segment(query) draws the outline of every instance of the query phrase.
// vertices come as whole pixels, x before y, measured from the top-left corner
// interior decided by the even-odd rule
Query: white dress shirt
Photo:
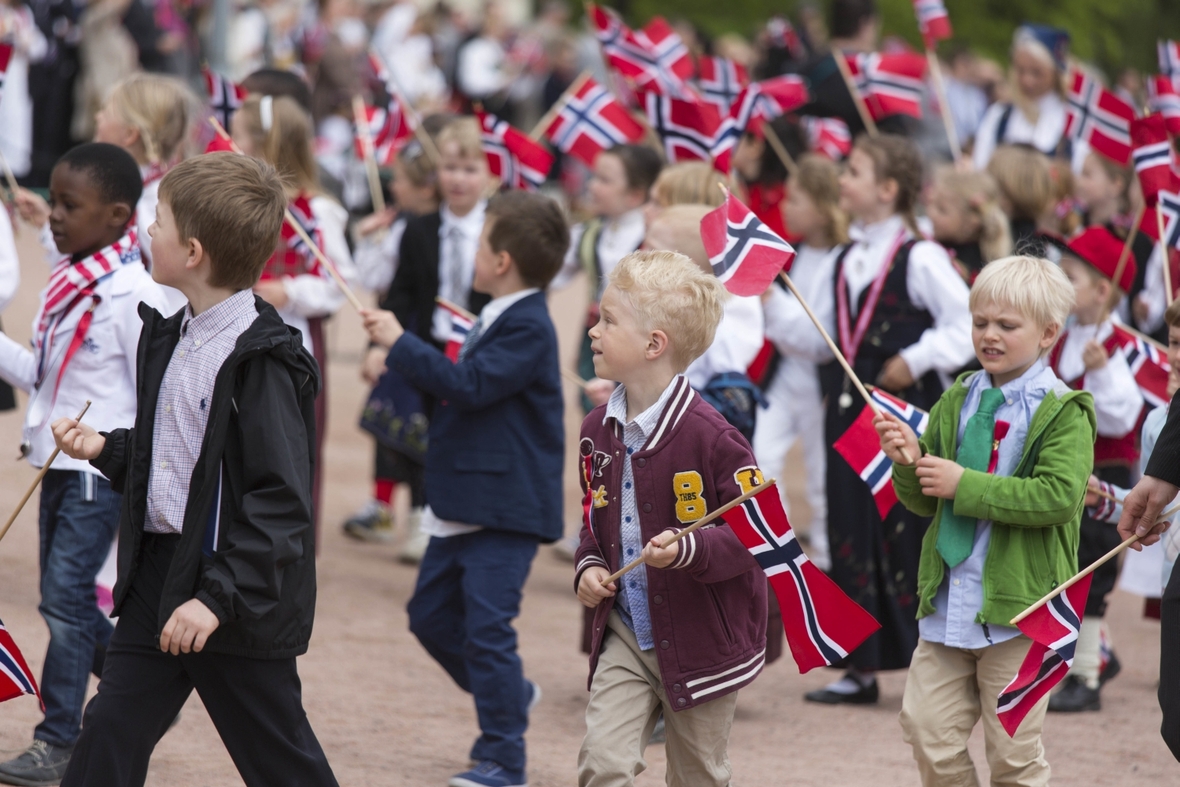
[[[1029,144],[1043,152],[1050,152],[1058,145],[1064,133],[1066,121],[1066,106],[1064,100],[1056,93],[1051,91],[1037,100],[1038,120],[1032,123],[1018,106],[998,103],[992,105],[985,113],[976,133],[973,159],[976,169],[985,169],[997,146],[996,135],[1001,118],[1008,106],[1012,107],[1004,137],[999,144]]]
[[[706,351],[689,365],[685,373],[691,386],[702,390],[715,375],[732,372],[744,373],[757,356],[763,344],[764,324],[760,296],[740,297],[731,296],[726,301],[721,321],[716,330],[713,342]]]
[[[1130,370],[1123,349],[1117,348],[1102,368],[1087,371],[1083,359],[1084,346],[1092,339],[1101,345],[1113,332],[1113,322],[1109,319],[1094,325],[1069,324],[1061,340],[1062,346],[1057,363],[1057,371],[1063,381],[1071,382],[1085,374],[1083,389],[1093,394],[1098,434],[1105,437],[1120,438],[1135,429],[1144,404],[1142,394]]]
[[[468,308],[470,291],[474,277],[475,258],[486,214],[486,201],[480,201],[469,213],[461,217],[457,216],[444,204],[440,210],[441,221],[439,233],[439,241],[438,296],[464,308]],[[435,308],[432,325],[432,336],[437,340],[445,343],[451,334],[451,313],[440,307]]]
[[[594,300],[600,300],[606,279],[622,258],[639,249],[646,234],[646,224],[642,209],[634,209],[613,220],[604,220],[597,240],[596,249],[603,280],[599,285]],[[569,284],[582,268],[582,264],[579,252],[586,224],[577,224],[571,232],[571,242],[562,267],[549,286],[553,290],[560,289]]]
[[[784,358],[776,377],[787,377],[793,390],[820,395],[816,366],[817,362],[825,362],[833,358],[829,348],[797,299],[787,291],[777,286],[771,288],[770,300],[764,305],[765,334]],[[818,249],[801,244],[798,249],[789,274],[803,298],[834,338],[835,332],[835,315],[833,278],[836,258],[842,248]]]
[[[16,249],[13,229],[11,221],[6,210],[0,210],[0,311],[1,313],[15,295],[19,287],[20,281],[20,264]]]
[[[400,244],[408,222],[407,214],[398,215],[389,228],[383,232],[374,232],[367,236],[357,235],[354,247],[354,261],[358,274],[358,281],[362,287],[383,297],[389,288],[396,273],[399,261]]]

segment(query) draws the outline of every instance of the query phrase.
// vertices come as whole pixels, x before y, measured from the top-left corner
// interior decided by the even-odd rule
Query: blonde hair
[[[817,154],[807,153],[799,159],[797,171],[791,179],[789,188],[797,188],[804,192],[812,202],[817,210],[827,221],[828,240],[834,245],[843,245],[849,242],[848,230],[849,220],[847,215],[839,206],[839,166],[831,160]]]
[[[176,79],[155,74],[135,73],[119,82],[108,96],[107,105],[123,123],[137,131],[148,163],[155,165],[171,164],[183,157],[184,147],[197,106],[197,98],[184,83]]]
[[[318,193],[320,184],[312,146],[314,135],[309,115],[294,99],[284,96],[255,96],[248,97],[239,109],[258,156],[273,166],[288,185],[288,191]],[[263,128],[262,101],[270,102],[270,129]]]
[[[979,244],[985,264],[1012,254],[1012,242],[1009,221],[1000,204],[999,188],[994,178],[984,171],[960,171],[949,165],[941,168],[936,172],[935,181],[937,186],[960,201],[966,211],[975,217],[980,223]]]
[[[968,308],[973,312],[984,305],[991,304],[1009,307],[1043,327],[1051,325],[1063,327],[1075,304],[1075,291],[1068,278],[1059,266],[1045,259],[1031,256],[1010,256],[994,261],[984,267],[971,288]]]
[[[624,257],[610,274],[609,284],[625,294],[646,329],[660,329],[668,335],[672,360],[679,371],[686,369],[690,363],[704,353],[712,343],[728,294],[719,280],[711,273],[705,273],[686,255],[668,251],[639,251]]]
[[[437,136],[437,145],[440,150],[448,144],[454,143],[459,147],[460,157],[484,160],[484,154],[481,141],[481,134],[478,122],[474,117],[465,116],[456,118],[441,129]]]
[[[1054,187],[1048,158],[1038,151],[1026,146],[1004,145],[997,147],[987,166],[987,173],[993,177],[999,189],[1000,194],[1010,206],[1007,211],[1010,219],[1040,220],[1054,200]]]
[[[693,204],[717,207],[724,201],[724,193],[720,187],[726,184],[725,177],[707,162],[685,162],[666,167],[658,176],[653,187],[654,193],[654,200],[661,208],[684,204]]]
[[[653,219],[648,229],[648,244],[650,248],[652,235],[658,235],[661,227],[671,236],[668,240],[674,246],[667,251],[674,251],[689,257],[705,274],[714,275],[700,233],[700,224],[704,217],[711,209],[709,205],[685,204],[674,204],[664,210]]]

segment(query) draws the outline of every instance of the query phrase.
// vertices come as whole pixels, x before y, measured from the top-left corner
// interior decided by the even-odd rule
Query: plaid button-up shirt
[[[195,317],[187,304],[180,338],[163,377],[156,408],[152,450],[152,464],[149,477],[145,531],[155,533],[181,533],[192,474],[201,451],[217,374],[234,349],[238,338],[258,317],[253,291],[244,289]]]

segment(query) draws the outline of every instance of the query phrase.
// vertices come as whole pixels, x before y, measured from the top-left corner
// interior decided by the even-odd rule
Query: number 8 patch
[[[703,497],[703,481],[701,475],[695,471],[682,471],[675,474],[673,478],[673,485],[676,502],[676,515],[679,522],[687,524],[694,522],[703,517],[707,512],[707,507]]]

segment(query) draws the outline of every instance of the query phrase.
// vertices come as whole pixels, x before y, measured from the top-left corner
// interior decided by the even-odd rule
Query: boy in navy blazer
[[[450,787],[522,787],[526,784],[524,735],[529,710],[540,696],[540,687],[524,678],[511,621],[518,615],[522,590],[539,542],[550,543],[562,536],[563,408],[557,342],[543,291],[560,267],[569,242],[568,228],[558,206],[547,197],[512,191],[490,201],[475,261],[475,289],[492,297],[467,337],[455,365],[423,338],[406,332],[391,311],[364,311],[365,326],[375,344],[391,348],[386,363],[439,401],[430,424],[422,530],[432,535],[408,609],[411,631],[461,688],[473,694],[482,733],[469,753],[477,766],[450,779]]]

